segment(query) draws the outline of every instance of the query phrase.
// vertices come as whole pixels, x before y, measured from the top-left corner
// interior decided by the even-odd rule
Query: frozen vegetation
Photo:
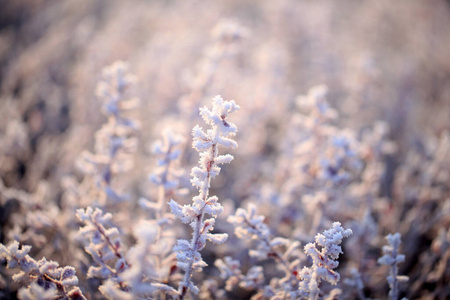
[[[0,299],[287,299],[448,299],[450,295],[450,141],[449,47],[450,5],[443,1],[372,1],[255,1],[23,1],[5,3],[0,14]]]

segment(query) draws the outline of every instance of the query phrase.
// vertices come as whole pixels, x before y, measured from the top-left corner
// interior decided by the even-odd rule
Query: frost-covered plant
[[[55,230],[55,228],[63,229],[62,222],[56,217],[61,214],[61,210],[55,203],[48,201],[42,204],[42,199],[46,199],[48,192],[48,184],[44,181],[40,182],[34,192],[30,193],[12,188],[6,188],[0,179],[0,195],[6,198],[17,199],[22,206],[27,209],[24,213],[23,219],[17,216],[14,226],[8,233],[8,235],[11,240],[15,240],[23,244],[31,244],[38,247],[44,247],[49,237],[49,233],[54,233],[51,237],[55,240],[59,240],[61,237],[61,232]]]
[[[259,260],[274,259],[278,268],[284,272],[285,276],[279,280],[273,281],[270,287],[265,287],[264,294],[270,294],[274,295],[280,292],[288,295],[292,300],[298,295],[298,286],[300,278],[297,276],[300,270],[301,259],[296,255],[295,251],[301,244],[297,241],[292,241],[288,239],[280,237],[271,238],[270,229],[264,222],[264,216],[256,214],[256,205],[249,204],[247,211],[239,207],[235,214],[228,217],[228,221],[235,226],[235,233],[238,238],[245,239],[249,238],[255,240],[257,244],[255,249],[249,250],[249,255]],[[252,267],[250,274],[260,272],[263,279],[262,267],[256,269]],[[218,263],[223,265],[223,261]],[[254,288],[257,286],[250,286]]]
[[[60,267],[58,263],[53,261],[47,261],[45,257],[37,261],[28,255],[32,247],[24,245],[19,249],[19,243],[14,241],[7,247],[0,243],[0,258],[5,259],[8,263],[8,268],[20,267],[21,271],[13,276],[14,281],[22,282],[27,286],[19,291],[19,297],[22,299],[69,299],[73,300],[86,299],[78,287],[78,279],[75,273],[75,268],[70,266]]]
[[[199,298],[202,299],[206,300],[213,299],[227,299],[226,295],[224,290],[219,288],[217,281],[213,279],[207,279],[202,282],[201,288],[200,286]]]
[[[181,155],[181,146],[183,142],[183,137],[173,132],[169,129],[163,130],[163,138],[154,143],[152,151],[157,158],[157,167],[149,177],[151,182],[158,187],[157,200],[153,201],[142,197],[139,201],[140,206],[149,212],[151,218],[146,221],[148,226],[156,229],[156,233],[151,244],[148,245],[153,258],[153,267],[155,275],[159,282],[169,283],[171,280],[171,276],[175,274],[176,264],[176,258],[172,250],[175,243],[175,236],[170,228],[174,218],[173,214],[167,212],[167,198],[186,194],[186,189],[179,189],[179,178],[184,174],[183,170],[179,167]]]
[[[310,179],[316,179],[322,184],[328,186],[333,185],[333,186],[348,182],[351,178],[351,173],[361,168],[360,162],[356,152],[357,146],[354,134],[351,130],[339,128],[334,124],[339,115],[336,110],[332,108],[326,99],[328,88],[323,85],[312,87],[308,92],[307,95],[298,97],[297,102],[298,109],[302,111],[293,115],[291,122],[293,129],[290,133],[291,135],[300,130],[301,134],[296,137],[291,136],[287,143],[288,150],[296,157],[297,168],[302,171],[302,175],[307,175],[306,183],[310,182]]]
[[[202,258],[200,252],[205,246],[207,240],[220,244],[227,240],[227,234],[214,234],[210,232],[214,229],[215,219],[223,209],[216,196],[209,196],[210,180],[219,174],[221,168],[217,165],[231,162],[233,158],[230,154],[218,155],[218,147],[233,148],[237,147],[237,143],[232,138],[237,132],[237,127],[228,120],[229,115],[238,110],[239,106],[233,101],[224,101],[219,95],[213,98],[213,109],[211,110],[205,107],[200,109],[200,114],[204,121],[212,127],[205,132],[198,124],[193,129],[193,146],[200,154],[199,166],[192,169],[191,178],[191,183],[198,188],[199,194],[193,198],[192,204],[182,206],[173,200],[169,202],[172,213],[184,223],[189,223],[193,230],[191,241],[180,239],[174,249],[177,254],[177,265],[186,272],[179,286],[179,299],[183,299],[189,290],[197,294],[200,289],[193,283],[191,278],[194,271],[200,271],[207,265]],[[210,219],[204,219],[206,214],[212,215]]]
[[[109,213],[104,214],[99,208],[94,209],[89,207],[85,210],[80,208],[77,212],[77,216],[85,225],[79,229],[79,233],[80,239],[84,242],[86,252],[89,253],[96,264],[89,267],[87,275],[88,278],[110,279],[124,291],[128,291],[128,286],[120,275],[131,266],[127,262],[124,254],[120,237],[119,230],[111,224],[112,215]]]
[[[446,1],[434,1],[432,6],[420,0],[400,1],[303,1],[218,1],[83,1],[23,1],[2,1],[0,47],[0,242],[33,246],[29,255],[76,267],[80,285],[86,298],[153,298],[164,300],[172,297],[167,286],[177,290],[185,272],[176,266],[176,252],[172,251],[177,239],[190,239],[191,228],[169,216],[168,200],[188,205],[191,198],[178,196],[185,179],[174,177],[178,160],[172,160],[165,180],[166,163],[157,169],[143,155],[144,148],[113,150],[107,144],[122,134],[113,131],[112,121],[140,116],[145,128],[140,134],[131,129],[124,137],[141,136],[153,140],[161,127],[180,125],[176,130],[186,139],[197,121],[197,106],[213,93],[233,96],[244,110],[236,120],[237,128],[247,128],[240,139],[234,162],[211,184],[224,209],[215,222],[214,232],[229,233],[234,229],[223,220],[253,202],[264,217],[259,230],[269,229],[268,242],[281,238],[301,244],[287,259],[290,263],[300,258],[300,269],[311,264],[301,249],[335,220],[354,231],[344,250],[345,256],[337,269],[342,279],[335,287],[321,280],[319,299],[386,298],[389,287],[385,280],[389,267],[376,267],[384,232],[401,233],[406,258],[404,272],[411,280],[404,293],[409,298],[449,299],[450,219],[450,161],[448,60],[450,18]],[[297,292],[294,286],[279,284],[288,272],[276,258],[267,256],[272,250],[257,236],[245,243],[233,235],[223,245],[208,245],[199,253],[209,266],[191,278],[200,289],[199,296],[188,293],[185,298],[234,299],[290,297],[284,290]],[[123,244],[121,250],[130,267],[120,274],[128,290],[121,290],[113,279],[86,278],[88,267],[99,267],[74,238],[79,224],[76,220],[76,208],[99,207],[105,214],[110,212]],[[118,57],[129,58],[142,82],[135,91],[145,102],[138,110],[123,111],[124,101],[109,96],[115,79],[102,80],[107,96],[99,88],[99,99],[92,99],[98,68]],[[14,273],[2,263],[0,267],[0,299],[51,297],[51,291],[34,284],[23,290],[8,276]],[[238,281],[229,292],[212,263],[219,258],[227,264],[225,257],[233,258],[229,265]],[[194,154],[189,148],[181,158],[179,168],[190,171]],[[91,152],[81,164],[85,173],[76,172],[73,161],[84,148]],[[304,97],[295,98],[306,85],[315,84],[319,79],[331,88],[327,94],[323,85],[310,90]],[[107,147],[97,153],[94,135],[96,122],[109,123],[98,135],[99,143]],[[148,169],[153,168],[157,185],[146,185]],[[152,153],[154,159],[173,153],[162,143],[160,154]],[[113,171],[129,167],[129,151],[135,164],[126,174]],[[375,16],[382,16],[393,30],[387,31]],[[275,250],[283,256],[288,246],[282,243]],[[369,31],[380,32],[375,38],[362,39]],[[251,35],[243,39],[246,33],[238,23],[251,28]],[[213,27],[225,15],[237,22],[223,22]],[[60,177],[71,176],[61,188]],[[172,148],[185,150],[183,142]],[[401,35],[402,43],[391,41]],[[404,296],[401,283],[398,298]],[[330,25],[338,34],[329,34]],[[127,88],[121,99],[128,99]],[[413,23],[419,14],[421,23]],[[180,179],[180,187],[171,187]],[[107,263],[114,270],[115,261]]]
[[[136,245],[129,250],[127,254],[127,262],[129,262],[129,266],[121,275],[121,277],[128,287],[126,290],[122,289],[110,278],[99,288],[102,293],[112,299],[137,299],[156,298],[157,293],[164,295],[178,295],[177,290],[161,282],[161,278],[167,277],[167,271],[161,272],[158,270],[171,265],[169,261],[160,261],[154,249],[161,246],[156,244],[158,232],[157,227],[153,223],[143,220],[134,227],[134,234],[137,240]]]
[[[265,214],[270,213],[269,227],[279,231],[275,234],[294,237],[303,241],[310,241],[318,231],[331,221],[336,211],[345,205],[347,188],[356,179],[363,165],[359,152],[360,147],[356,132],[348,128],[342,128],[337,125],[339,113],[327,102],[327,92],[328,88],[324,85],[319,85],[308,90],[307,94],[296,99],[296,105],[284,124],[285,134],[278,146],[280,150],[279,158],[274,166],[275,176],[270,176],[267,184],[263,184],[259,195],[250,200],[261,202]],[[275,184],[272,177],[276,179]]]
[[[264,278],[261,266],[254,266],[248,271],[247,275],[242,274],[241,269],[241,265],[238,260],[234,260],[228,256],[223,259],[216,260],[215,265],[221,272],[221,277],[226,280],[226,285],[225,290],[230,291],[237,285],[245,288],[254,289],[261,288],[264,282]]]
[[[103,103],[102,113],[108,118],[106,122],[102,127],[95,135],[95,148],[94,153],[84,151],[78,161],[78,166],[85,174],[89,174],[93,176],[95,183],[95,188],[90,197],[95,197],[95,201],[96,205],[104,205],[108,202],[114,203],[126,200],[126,196],[114,189],[112,185],[112,179],[114,174],[125,172],[132,168],[132,163],[131,154],[135,152],[137,147],[137,138],[133,135],[139,126],[138,122],[125,116],[125,112],[135,109],[139,103],[139,99],[135,98],[125,98],[125,92],[135,80],[134,76],[129,74],[127,64],[121,61],[117,61],[103,70],[103,80],[98,84],[96,92],[97,96]]]
[[[150,176],[151,181],[158,186],[161,194],[161,189],[164,189],[166,194],[171,192],[179,186],[179,178],[183,172],[179,167],[179,162],[181,154],[180,144],[182,144],[184,140],[182,136],[173,132],[169,129],[163,130],[163,138],[153,144],[153,148],[152,153],[158,157],[158,166]],[[158,204],[162,206],[164,201],[159,198],[164,198],[159,194]]]
[[[167,277],[171,264],[172,257],[168,256],[165,260],[161,260],[158,249],[165,246],[164,241],[160,239],[158,244],[156,243],[159,233],[159,228],[152,222],[142,220],[134,226],[134,234],[137,240],[136,245],[129,250],[125,256],[118,229],[111,224],[111,213],[104,214],[100,209],[88,207],[85,211],[81,209],[76,214],[86,225],[80,229],[80,236],[87,244],[84,249],[91,255],[97,266],[90,266],[87,274],[88,278],[97,278],[105,280],[99,288],[102,294],[111,299],[129,299],[153,297],[157,292],[166,295],[177,295],[177,291],[163,282]]]
[[[304,248],[305,252],[312,260],[312,266],[303,268],[300,273],[301,281],[299,287],[301,297],[309,299],[318,299],[320,291],[319,285],[322,280],[327,281],[334,285],[336,285],[340,278],[340,274],[333,270],[339,266],[338,260],[339,254],[343,253],[340,245],[344,237],[349,237],[352,233],[352,229],[344,229],[339,222],[334,222],[331,229],[323,231],[323,234],[316,234],[315,243],[308,243]]]
[[[241,239],[252,239],[257,241],[256,249],[249,251],[250,256],[262,260],[269,258],[275,260],[277,267],[285,273],[284,278],[271,277],[270,285],[264,285],[264,271],[262,267],[252,267],[245,277],[241,271],[239,262],[228,257],[223,260],[217,260],[216,264],[221,271],[222,278],[226,279],[226,289],[230,291],[236,285],[259,291],[253,299],[265,298],[278,299],[317,299],[320,291],[319,286],[322,279],[336,285],[339,280],[339,274],[334,270],[338,265],[337,259],[342,250],[340,245],[344,237],[349,237],[353,232],[349,229],[344,229],[339,222],[334,222],[332,228],[316,235],[316,243],[308,243],[304,249],[306,254],[312,258],[313,263],[311,267],[299,268],[304,258],[296,251],[301,243],[280,237],[272,238],[268,226],[264,222],[264,216],[257,215],[255,206],[250,204],[247,211],[241,208],[237,210],[235,215],[229,217],[228,221],[235,225],[235,234]],[[259,282],[257,284],[243,284],[250,275],[253,283]],[[258,281],[253,278],[260,278]]]
[[[378,264],[386,265],[390,267],[389,274],[387,279],[390,289],[389,295],[392,300],[397,300],[399,293],[399,283],[406,282],[408,281],[408,276],[404,276],[398,275],[398,264],[405,261],[405,256],[399,253],[399,249],[401,242],[401,236],[399,232],[394,234],[389,234],[385,237],[388,242],[388,245],[383,246],[383,256],[378,259]]]
[[[247,274],[243,274],[241,270],[241,263],[237,260],[233,260],[231,257],[227,256],[223,259],[219,259],[215,261],[215,265],[220,271],[222,279],[226,280],[225,291],[231,291],[237,286],[250,290],[256,290],[259,292],[253,296],[252,299],[257,299],[260,297],[270,297],[274,296],[273,289],[269,286],[265,286],[265,281],[264,274],[262,266],[252,266],[247,272]]]
[[[139,201],[141,207],[154,213],[155,218],[161,226],[169,220],[173,215],[166,214],[167,206],[166,198],[184,194],[187,192],[183,189],[178,189],[179,183],[179,179],[184,172],[179,166],[181,154],[181,144],[183,140],[182,136],[174,133],[171,130],[167,129],[163,131],[163,138],[154,143],[153,146],[152,153],[158,158],[157,167],[149,177],[151,182],[157,186],[158,186],[158,192],[157,201],[151,201],[142,197]]]

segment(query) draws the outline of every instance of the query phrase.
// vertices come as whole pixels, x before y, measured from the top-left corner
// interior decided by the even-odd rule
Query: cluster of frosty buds
[[[349,237],[352,233],[352,229],[344,229],[339,222],[334,222],[331,229],[323,231],[323,234],[317,234],[315,238],[315,243],[308,243],[304,248],[305,253],[312,258],[312,266],[308,268],[304,267],[300,272],[301,281],[299,285],[300,295],[302,298],[313,299],[318,299],[320,290],[319,287],[319,283],[323,280],[327,281],[334,285],[338,282],[340,278],[339,273],[333,270],[339,265],[338,260],[339,254],[343,253],[340,245],[344,237]],[[317,245],[321,247],[320,251],[317,249]]]
[[[112,215],[109,213],[103,214],[102,210],[89,207],[86,210],[82,209],[78,209],[76,214],[80,221],[84,222],[84,227],[80,228],[79,233],[80,239],[85,243],[85,251],[91,255],[97,266],[90,266],[87,274],[88,278],[95,278],[106,279],[110,278],[125,292],[128,288],[122,279],[121,274],[130,267],[125,258],[121,248],[122,244],[120,238],[118,229],[111,224]]]
[[[378,263],[384,265],[390,266],[390,270],[389,275],[387,279],[390,289],[389,295],[392,300],[397,300],[399,291],[399,283],[408,281],[408,277],[398,275],[398,264],[405,261],[405,257],[403,254],[399,254],[399,247],[401,243],[401,237],[400,233],[395,233],[394,235],[390,234],[386,235],[386,239],[389,245],[383,246],[382,250],[384,255],[378,259]]]
[[[228,221],[235,225],[235,233],[240,239],[249,238],[257,241],[256,251],[253,249],[249,251],[249,255],[258,259],[262,260],[270,258],[275,260],[285,273],[285,277],[278,281],[272,288],[276,290],[281,289],[293,299],[295,298],[298,292],[298,288],[299,280],[298,276],[301,260],[295,255],[295,251],[301,244],[297,241],[294,242],[288,239],[280,237],[271,238],[269,228],[264,222],[264,216],[256,215],[256,205],[250,204],[247,211],[241,208],[238,208],[235,215],[228,217]]]
[[[128,290],[122,290],[111,278],[99,288],[103,295],[107,296],[111,299],[146,299],[155,297],[156,293],[160,292],[166,295],[176,295],[177,291],[171,287],[160,282],[160,276],[156,269],[156,258],[154,254],[154,248],[157,236],[157,228],[151,223],[147,221],[140,221],[134,228],[134,234],[137,240],[136,245],[127,252],[127,261],[131,266],[121,274],[121,279],[126,283]]]
[[[248,209],[246,210],[242,208],[237,208],[235,215],[229,216],[227,220],[235,226],[235,233],[239,239],[246,238],[248,237],[254,239],[269,240],[270,231],[268,226],[264,222],[265,217],[261,215],[257,215],[256,206],[252,203],[248,205]]]
[[[258,241],[257,250],[250,250],[249,252],[250,256],[263,260],[269,258],[273,258],[279,260],[284,263],[286,263],[286,267],[290,270],[293,265],[288,267],[287,260],[294,250],[300,246],[299,242],[292,242],[288,239],[279,237],[271,238],[269,227],[264,222],[265,217],[261,215],[256,215],[256,206],[253,204],[249,204],[247,211],[241,208],[238,208],[235,215],[229,216],[227,220],[235,226],[235,233],[237,237],[242,239],[246,238],[250,238]],[[287,250],[282,254],[279,253],[278,249],[283,247]]]
[[[223,210],[216,196],[208,197],[211,179],[218,175],[220,171],[219,164],[229,163],[233,158],[230,154],[218,155],[218,146],[236,148],[237,144],[232,138],[237,132],[237,127],[232,123],[228,121],[228,116],[238,110],[239,106],[233,101],[225,101],[219,96],[213,97],[213,109],[211,110],[205,107],[200,109],[200,114],[203,120],[212,127],[205,132],[200,126],[196,125],[193,130],[193,147],[200,153],[199,166],[192,169],[191,177],[192,175],[191,183],[198,188],[199,192],[197,196],[193,197],[192,204],[182,206],[173,200],[169,202],[172,213],[184,223],[189,223],[193,229],[193,233],[191,241],[185,240],[178,240],[174,250],[177,254],[177,265],[185,271],[185,276],[180,285],[179,291],[180,295],[180,299],[183,299],[189,290],[197,294],[199,290],[191,280],[193,271],[200,271],[206,264],[201,257],[200,252],[205,246],[207,240],[216,243],[223,243],[227,238],[227,234],[214,234],[210,233],[213,229],[217,215]],[[206,214],[212,215],[212,218],[204,220]]]
[[[103,113],[107,116],[108,120],[95,135],[95,151],[92,153],[87,151],[83,152],[77,163],[80,169],[87,174],[92,174],[96,176],[96,183],[101,193],[97,197],[100,205],[104,205],[107,200],[114,202],[122,201],[127,198],[113,189],[111,185],[113,174],[125,172],[132,168],[132,163],[131,154],[135,152],[137,148],[137,138],[133,135],[139,126],[137,122],[131,119],[124,117],[123,113],[135,109],[139,103],[138,98],[126,99],[124,96],[125,91],[134,82],[134,77],[128,73],[128,67],[124,62],[118,61],[103,70],[103,80],[98,84],[96,93],[98,98],[103,101]]]
[[[53,261],[47,261],[45,257],[38,261],[31,258],[28,254],[32,246],[22,246],[20,250],[18,241],[14,241],[7,247],[0,243],[0,258],[8,260],[8,268],[20,267],[21,271],[13,276],[13,281],[20,281],[29,283],[29,287],[19,290],[19,296],[22,299],[82,299],[86,299],[78,287],[78,279],[75,274],[75,270],[72,266],[60,267],[58,263]]]

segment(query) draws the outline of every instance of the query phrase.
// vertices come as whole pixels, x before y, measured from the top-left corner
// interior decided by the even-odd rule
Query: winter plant
[[[339,222],[334,222],[331,228],[315,236],[315,242],[306,243],[301,251],[302,239],[298,240],[293,236],[275,236],[264,215],[258,215],[256,206],[251,202],[247,209],[239,208],[226,219],[233,225],[237,239],[254,241],[247,255],[256,263],[247,267],[238,259],[226,256],[215,261],[214,266],[219,270],[224,287],[217,278],[205,278],[203,282],[195,282],[194,275],[209,267],[203,256],[207,239],[214,244],[224,244],[228,238],[228,233],[214,232],[217,219],[224,209],[216,196],[210,196],[211,182],[221,171],[220,165],[233,161],[231,154],[219,154],[220,148],[237,148],[237,142],[233,139],[237,132],[237,126],[230,121],[230,116],[240,108],[234,101],[224,101],[220,95],[212,99],[212,110],[206,107],[200,108],[200,115],[209,128],[204,129],[197,124],[192,131],[192,147],[200,154],[198,165],[192,168],[190,183],[199,191],[190,204],[181,204],[173,199],[186,196],[186,189],[179,187],[183,174],[181,163],[183,137],[167,129],[163,134],[163,139],[153,144],[153,152],[159,164],[149,177],[151,183],[157,187],[157,192],[140,198],[138,203],[146,218],[133,223],[133,229],[121,228],[115,223],[113,213],[120,203],[129,200],[127,195],[117,192],[113,184],[113,175],[129,171],[133,163],[131,154],[136,151],[138,122],[124,116],[124,112],[133,108],[138,104],[137,100],[125,100],[125,90],[135,80],[127,72],[126,63],[118,62],[104,70],[102,80],[97,89],[97,95],[103,102],[103,111],[108,121],[95,135],[95,153],[84,151],[78,163],[85,176],[78,187],[75,178],[65,180],[66,200],[74,201],[66,206],[70,214],[75,207],[80,226],[77,239],[91,258],[85,277],[99,280],[98,292],[110,299],[183,299],[197,295],[201,298],[227,298],[227,294],[242,289],[253,294],[252,299],[330,299],[344,293],[340,288],[321,290],[322,282],[337,285],[341,275],[336,271],[339,255],[343,253],[341,245],[343,239],[351,236],[352,230],[343,228]],[[305,132],[300,144],[312,146],[325,147],[317,154],[319,160],[304,152],[295,151],[291,154],[297,159],[296,169],[292,176],[313,176],[302,180],[311,187],[325,183],[328,191],[304,196],[302,200],[310,205],[320,197],[332,197],[330,188],[340,186],[351,178],[346,168],[360,168],[352,136],[327,124],[336,115],[324,99],[326,89],[322,86],[313,89],[300,102],[310,108],[310,113],[299,128]],[[16,240],[7,246],[1,245],[1,257],[7,261],[9,268],[20,267],[21,271],[12,280],[26,284],[18,293],[20,299],[87,299],[81,291],[74,266],[59,267],[58,263],[43,258],[37,261],[30,257],[31,246],[20,246]],[[388,278],[391,299],[398,299],[398,283],[405,280],[406,276],[399,276],[397,264],[404,261],[404,256],[398,253],[400,238],[398,233],[387,237],[390,246],[383,246],[384,255],[377,262],[391,266]],[[173,230],[177,227],[175,217],[192,228],[191,240],[176,237]],[[2,187],[2,194],[15,196],[26,204],[31,196]],[[271,272],[267,264],[268,259],[275,264],[277,272]],[[363,284],[359,276],[358,291],[361,298]],[[321,219],[314,227],[320,227],[327,219]],[[135,241],[134,246],[128,247],[131,235]],[[304,158],[305,154],[312,159],[310,165]],[[311,168],[318,167],[318,173],[312,173]],[[92,206],[83,207],[86,202]]]
[[[58,263],[54,261],[48,261],[45,257],[37,261],[28,255],[32,247],[24,245],[20,246],[17,241],[13,241],[7,248],[0,243],[0,257],[5,259],[8,263],[8,268],[20,267],[21,271],[13,276],[13,280],[24,283],[27,287],[21,288],[18,294],[19,298],[24,299],[86,299],[78,287],[78,279],[75,273],[75,268],[69,266],[60,268]]]
[[[90,184],[89,193],[89,197],[94,197],[95,201],[95,205],[100,206],[121,202],[126,200],[126,196],[113,187],[113,176],[125,172],[131,169],[133,164],[131,155],[136,151],[137,145],[137,139],[134,135],[139,126],[138,122],[126,116],[125,113],[136,108],[139,102],[138,98],[126,98],[125,93],[133,83],[136,78],[128,72],[128,67],[126,63],[122,61],[118,61],[113,64],[105,68],[102,73],[102,79],[96,87],[96,95],[102,102],[102,113],[106,116],[107,121],[95,135],[95,152],[84,151],[77,162],[80,169],[87,175],[86,179]]]
[[[192,273],[201,271],[207,265],[199,252],[206,246],[206,239],[217,244],[225,243],[228,234],[211,232],[214,228],[215,220],[223,209],[216,196],[209,196],[211,180],[220,173],[220,164],[230,163],[233,158],[230,154],[218,155],[219,147],[232,148],[237,147],[237,143],[231,138],[237,133],[237,126],[228,120],[229,115],[238,110],[239,106],[233,101],[225,101],[218,95],[213,100],[213,109],[211,110],[205,107],[200,109],[200,114],[207,125],[212,127],[205,132],[198,124],[193,128],[192,135],[194,139],[193,148],[200,153],[199,166],[193,168],[191,174],[191,184],[197,187],[199,194],[193,198],[192,204],[182,206],[173,200],[169,202],[172,213],[184,223],[189,224],[193,229],[191,241],[180,239],[174,249],[177,253],[177,264],[185,273],[183,281],[179,285],[179,299],[184,299],[189,290],[197,294],[200,290],[192,281]],[[212,218],[205,219],[207,213]]]
[[[0,211],[0,299],[71,299],[240,300],[449,299],[450,225],[450,135],[445,74],[450,74],[448,60],[447,8],[443,2],[426,5],[419,1],[368,1],[364,3],[321,1],[217,1],[86,1],[69,0],[63,1],[4,1],[0,10]],[[395,36],[382,29],[373,15],[383,16]],[[420,30],[407,30],[420,15]],[[370,39],[363,39],[371,29],[378,34]],[[402,44],[389,39],[402,36]],[[330,27],[339,35],[329,35]]]
[[[339,222],[334,222],[331,229],[325,231],[321,234],[316,235],[315,243],[309,243],[304,247],[305,253],[312,259],[313,264],[310,268],[304,267],[301,272],[300,276],[303,280],[300,284],[301,296],[310,299],[318,299],[320,290],[318,286],[322,279],[336,285],[340,278],[340,274],[333,270],[338,267],[339,263],[336,261],[341,253],[343,253],[340,245],[344,237],[349,237],[352,233],[351,229],[344,229]],[[316,248],[320,246],[320,251]]]
[[[398,264],[405,261],[405,256],[399,253],[399,249],[401,242],[401,236],[398,232],[394,234],[387,234],[386,239],[389,245],[383,246],[382,250],[384,255],[377,260],[379,264],[390,266],[389,275],[387,279],[390,289],[389,294],[392,300],[397,300],[399,293],[399,283],[407,282],[409,277],[405,276],[398,275]]]

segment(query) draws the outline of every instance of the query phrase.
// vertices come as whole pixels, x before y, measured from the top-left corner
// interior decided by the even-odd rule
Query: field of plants
[[[303,0],[257,1],[141,0],[5,0],[0,5],[0,299],[272,299],[450,299],[450,291],[450,9],[450,1],[439,0],[315,1]]]

